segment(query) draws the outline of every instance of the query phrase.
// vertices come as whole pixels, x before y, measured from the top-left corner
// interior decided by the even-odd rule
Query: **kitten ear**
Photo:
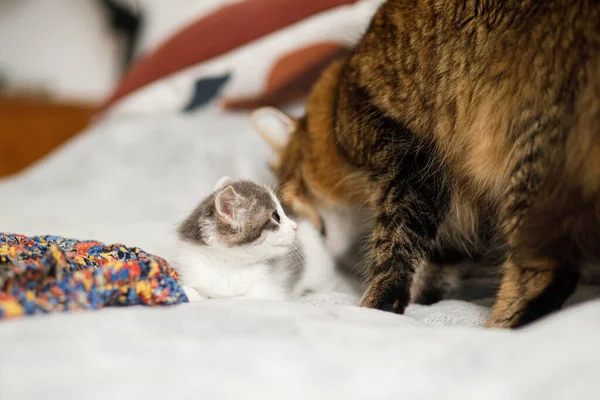
[[[243,198],[235,191],[233,187],[229,185],[224,188],[217,193],[215,197],[215,205],[217,213],[225,220],[232,224],[236,224],[240,217],[239,212],[239,207]]]
[[[214,188],[214,191],[218,191],[217,190],[222,188],[229,184],[233,181],[230,177],[226,176],[224,176],[218,180]]]
[[[270,107],[263,107],[252,112],[251,117],[254,128],[273,149],[278,153],[282,152],[285,148],[291,135],[297,127],[297,123],[295,120],[276,108]]]

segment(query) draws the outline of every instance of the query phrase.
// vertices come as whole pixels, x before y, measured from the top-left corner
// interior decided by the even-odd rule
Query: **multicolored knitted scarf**
[[[149,254],[138,248],[129,248],[121,244],[106,245],[95,241],[82,241],[53,236],[28,237],[21,235],[0,233],[0,319],[20,316],[63,311],[71,311],[89,309],[97,309],[108,306],[146,305],[150,306],[179,304],[188,300],[177,280],[177,274],[162,258]]]

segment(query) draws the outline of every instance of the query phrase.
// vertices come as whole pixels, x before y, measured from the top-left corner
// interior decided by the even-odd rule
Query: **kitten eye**
[[[272,218],[278,223],[280,223],[280,216],[278,212],[276,211],[274,211],[272,215]]]
[[[320,217],[320,226],[321,224],[320,235],[323,237],[327,236],[326,235],[326,230],[324,221],[322,217]]]

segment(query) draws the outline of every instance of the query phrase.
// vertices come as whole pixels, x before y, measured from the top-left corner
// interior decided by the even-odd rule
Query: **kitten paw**
[[[403,315],[405,309],[409,302],[410,294],[406,284],[398,279],[387,275],[380,275],[371,281],[361,301],[361,307],[372,308]]]
[[[201,295],[194,289],[190,287],[184,286],[182,286],[184,292],[190,303],[195,302],[202,301],[206,299],[206,298]]]

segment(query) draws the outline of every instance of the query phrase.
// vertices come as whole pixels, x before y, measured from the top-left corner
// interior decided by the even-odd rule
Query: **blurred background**
[[[0,160],[0,178],[22,170],[86,127],[91,117],[110,112],[153,115],[160,111],[172,114],[197,110],[220,100],[223,109],[248,111],[263,105],[281,106],[303,98],[324,67],[333,59],[344,56],[359,37],[381,0],[19,0],[0,0],[0,138],[3,143],[3,156]]]
[[[38,159],[85,127],[98,104],[109,94],[132,59],[141,23],[136,11],[138,2],[106,0],[0,0],[0,137],[3,143],[3,155],[0,159],[0,176],[5,176],[16,172]]]
[[[127,69],[133,62],[180,26],[215,5],[233,2],[218,0],[0,0],[0,138],[3,143],[3,155],[0,159],[0,177],[14,174],[37,160],[84,128],[99,105],[109,96]]]

